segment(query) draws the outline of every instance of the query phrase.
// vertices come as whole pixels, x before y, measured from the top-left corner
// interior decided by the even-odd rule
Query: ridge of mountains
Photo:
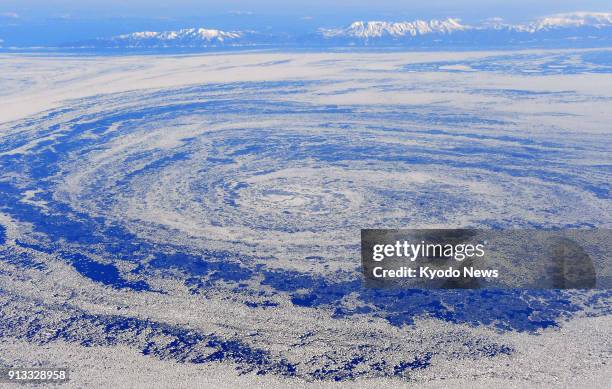
[[[612,13],[596,12],[575,12],[546,16],[525,24],[509,24],[498,18],[489,19],[477,25],[462,24],[460,20],[453,17],[440,20],[417,20],[402,22],[378,21],[356,21],[344,27],[330,28],[320,28],[310,33],[298,36],[282,33],[268,32],[264,33],[246,30],[228,31],[206,28],[189,28],[172,31],[143,31],[69,44],[75,46],[102,48],[182,48],[273,46],[302,46],[306,47],[329,46],[361,46],[436,47],[440,46],[489,47],[520,46],[534,47],[543,46],[612,46]]]

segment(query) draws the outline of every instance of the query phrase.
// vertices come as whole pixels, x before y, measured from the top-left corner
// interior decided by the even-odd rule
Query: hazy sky
[[[196,15],[204,17],[209,13],[225,13],[234,12],[270,14],[309,14],[344,13],[384,14],[423,17],[430,15],[485,16],[500,15],[514,18],[524,16],[529,18],[547,13],[581,10],[598,10],[607,11],[612,8],[610,0],[518,0],[510,1],[488,0],[430,0],[426,1],[368,0],[337,1],[331,0],[263,0],[255,1],[225,0],[221,1],[171,0],[157,1],[143,0],[0,0],[0,13],[15,13],[22,17],[35,16],[44,16],[53,17],[70,15],[74,17],[175,17],[179,18]]]
[[[277,29],[306,31],[322,27],[342,26],[355,20],[383,20],[400,21],[404,20],[457,17],[468,23],[497,16],[512,22],[525,21],[547,14],[582,10],[612,12],[612,2],[608,0],[516,0],[510,1],[488,0],[429,0],[423,1],[369,0],[337,1],[331,0],[268,0],[252,1],[226,0],[222,1],[170,0],[156,1],[132,0],[0,0],[0,39],[12,44],[29,44],[59,42],[71,38],[89,38],[129,32],[144,29],[159,30],[199,26],[224,29]]]

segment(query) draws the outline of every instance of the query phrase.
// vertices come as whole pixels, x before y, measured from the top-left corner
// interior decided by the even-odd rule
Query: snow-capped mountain
[[[561,29],[586,27],[600,29],[612,27],[612,13],[601,13],[578,12],[552,15],[538,19],[528,24],[505,24],[501,18],[490,19],[479,25],[463,25],[459,19],[449,18],[442,20],[432,20],[428,21],[418,20],[407,22],[368,21],[357,21],[344,28],[321,28],[318,32],[322,37],[331,39],[340,37],[349,38],[374,39],[387,38],[416,37],[426,35],[448,35],[476,30],[481,31],[506,29],[518,32],[532,33]]]
[[[319,39],[333,45],[396,45],[405,46],[409,45],[430,46],[459,46],[484,47],[514,45],[536,46],[540,45],[568,45],[570,40],[572,45],[582,46],[595,45],[603,46],[612,44],[612,13],[577,12],[547,16],[525,24],[506,24],[501,18],[490,19],[476,25],[463,24],[460,20],[452,18],[426,21],[420,20],[399,22],[379,21],[356,21],[343,28],[321,28],[316,32]]]
[[[130,48],[143,47],[197,47],[220,46],[226,45],[239,44],[243,39],[252,34],[252,32],[234,31],[224,31],[216,29],[198,28],[189,28],[176,31],[165,31],[161,32],[145,31],[126,34],[104,39],[99,39],[93,44],[111,47],[126,47]]]
[[[373,46],[430,47],[468,47],[474,49],[499,47],[597,47],[612,46],[612,13],[576,12],[571,13],[551,15],[523,24],[507,24],[500,18],[489,19],[478,24],[468,25],[455,18],[449,18],[441,20],[387,21],[357,21],[340,28],[319,28],[309,34],[301,35],[294,35],[278,31],[263,33],[252,31],[227,31],[205,28],[192,28],[173,31],[155,32],[147,31],[128,34],[86,42],[80,42],[81,47],[128,48],[200,48],[278,46],[283,47]]]
[[[323,28],[319,30],[320,34],[324,37],[328,38],[343,37],[354,37],[366,39],[374,38],[391,37],[416,36],[430,34],[449,34],[458,31],[464,31],[473,27],[462,25],[458,19],[449,18],[445,20],[429,20],[431,21],[416,20],[411,22],[357,21],[345,28],[335,29],[327,29]]]
[[[495,29],[507,29],[519,32],[534,33],[553,30],[573,28],[588,28],[603,29],[612,27],[612,13],[592,12],[576,12],[574,13],[565,13],[552,15],[540,18],[528,24],[505,24],[502,19],[498,18],[490,23],[485,24],[483,27],[491,27]]]
[[[552,29],[565,28],[590,27],[599,29],[612,27],[612,13],[599,13],[578,12],[572,13],[558,14],[542,18],[533,23],[528,26],[528,30],[531,32],[535,32],[543,30],[548,30]]]
[[[243,34],[240,32],[227,32],[215,29],[195,28],[190,28],[177,31],[155,32],[139,32],[123,35],[116,37],[117,40],[149,40],[153,39],[158,40],[183,41],[187,40],[189,41],[222,42],[226,40],[230,40],[240,38]]]

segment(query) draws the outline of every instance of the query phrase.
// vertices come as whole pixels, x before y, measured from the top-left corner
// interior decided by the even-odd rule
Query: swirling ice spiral
[[[606,178],[596,167],[577,170],[566,157],[581,155],[578,146],[505,134],[502,128],[514,126],[511,119],[403,105],[326,105],[292,97],[318,87],[316,82],[286,81],[221,84],[99,96],[71,102],[69,107],[16,123],[0,140],[0,178],[2,209],[23,230],[6,258],[23,267],[44,267],[33,253],[45,253],[69,265],[85,278],[114,289],[147,295],[190,295],[218,304],[229,312],[237,306],[244,310],[245,326],[198,327],[148,320],[135,316],[88,314],[72,306],[46,307],[69,325],[37,341],[48,342],[57,338],[91,344],[124,343],[154,357],[194,363],[230,361],[241,370],[312,379],[346,380],[358,377],[403,376],[429,368],[433,359],[484,358],[513,353],[513,348],[494,339],[451,328],[425,340],[417,326],[409,336],[404,328],[423,316],[449,323],[528,332],[558,325],[558,321],[581,310],[588,299],[593,313],[603,313],[608,293],[488,291],[382,291],[362,289],[358,271],[359,229],[378,227],[591,227],[608,208]],[[28,339],[31,326],[55,327],[46,314],[23,311],[30,316],[0,325],[7,332]],[[286,334],[273,333],[281,325],[274,320],[285,322]],[[419,343],[401,341],[407,337]],[[320,320],[316,329],[311,320]]]

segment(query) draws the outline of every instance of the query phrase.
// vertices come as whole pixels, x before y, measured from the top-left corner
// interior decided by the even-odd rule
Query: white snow
[[[416,20],[411,22],[359,21],[354,22],[348,27],[344,29],[320,29],[319,31],[326,37],[347,36],[365,38],[376,38],[386,36],[396,37],[424,35],[434,33],[440,33],[444,34],[451,33],[458,30],[465,30],[471,28],[470,26],[462,25],[458,19],[449,18],[445,20],[429,20],[431,21]]]

